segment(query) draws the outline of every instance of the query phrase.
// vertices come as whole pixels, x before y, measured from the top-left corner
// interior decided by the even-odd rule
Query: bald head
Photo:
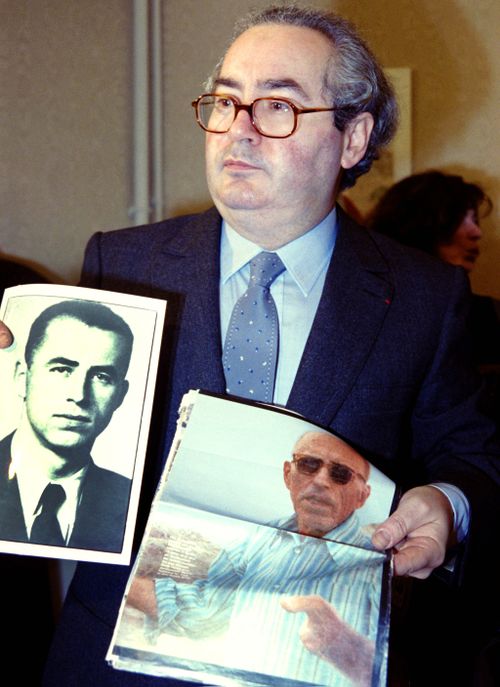
[[[335,460],[351,468],[363,476],[366,482],[368,480],[370,469],[370,465],[367,460],[347,443],[338,437],[334,435],[324,432],[311,431],[306,433],[299,438],[294,447],[293,454],[304,454],[315,455],[314,451],[326,453],[331,460]]]
[[[293,453],[293,460],[285,462],[284,469],[285,484],[289,490],[301,533],[316,536],[323,536],[337,527],[364,504],[370,493],[370,488],[368,483],[370,464],[350,446],[339,438],[325,432],[307,432],[297,441]]]

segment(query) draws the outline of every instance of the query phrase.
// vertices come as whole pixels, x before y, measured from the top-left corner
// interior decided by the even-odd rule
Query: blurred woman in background
[[[422,250],[452,264],[461,266],[470,274],[480,253],[479,243],[482,237],[479,219],[489,214],[492,208],[491,200],[479,185],[467,182],[461,176],[435,171],[429,171],[407,177],[394,185],[384,194],[366,221],[369,228],[389,236],[403,244]],[[500,301],[486,296],[473,295],[471,312],[469,320],[474,359],[485,379],[486,393],[489,413],[500,419]]]

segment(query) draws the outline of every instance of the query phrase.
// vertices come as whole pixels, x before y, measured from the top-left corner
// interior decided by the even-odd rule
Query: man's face
[[[369,472],[369,465],[359,454],[341,440],[326,434],[308,433],[295,445],[294,454],[296,458],[305,456],[322,460],[324,464],[313,474],[302,474],[295,462],[284,462],[284,475],[285,483],[289,490],[297,519],[300,533],[315,536],[323,536],[346,520],[353,512],[364,504],[370,493],[370,488],[366,483]],[[336,463],[350,468],[353,474],[350,480],[343,485],[331,479],[329,467]]]
[[[90,450],[96,438],[107,426],[114,412],[122,402],[129,385],[124,379],[128,362],[124,353],[123,339],[116,333],[88,326],[75,318],[61,317],[49,322],[44,339],[34,353],[32,363],[25,373],[25,407],[28,420],[41,444],[57,452]]]
[[[469,272],[473,269],[475,262],[479,256],[479,242],[482,237],[482,232],[478,222],[477,216],[475,211],[471,209],[467,213],[453,235],[449,243],[437,245],[437,255],[443,260],[452,264],[462,266]]]
[[[297,131],[290,138],[276,139],[264,137],[255,130],[247,112],[240,111],[230,130],[224,134],[206,133],[206,162],[208,185],[215,204],[224,218],[238,231],[251,239],[254,226],[263,227],[271,237],[273,231],[287,242],[289,227],[298,227],[297,235],[306,232],[324,218],[333,206],[337,179],[343,159],[345,137],[333,126],[333,112],[327,112],[299,115]],[[251,28],[235,40],[226,55],[213,91],[234,96],[245,105],[260,97],[277,96],[291,99],[298,107],[331,107],[323,90],[325,73],[331,56],[331,45],[323,35],[311,29],[291,26],[265,25]]]

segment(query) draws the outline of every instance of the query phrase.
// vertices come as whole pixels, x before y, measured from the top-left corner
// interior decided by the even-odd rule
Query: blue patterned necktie
[[[275,303],[270,292],[271,283],[284,271],[285,267],[276,253],[262,252],[250,261],[250,279],[248,288],[235,304],[228,327],[223,355],[223,363],[226,380],[226,391],[234,395],[272,403],[277,362],[279,338],[279,322]]]
[[[51,545],[64,546],[65,542],[61,530],[57,517],[57,514],[66,497],[62,486],[56,484],[48,483],[41,496],[37,509],[41,507],[41,512],[35,519],[31,530],[30,539],[32,543]]]

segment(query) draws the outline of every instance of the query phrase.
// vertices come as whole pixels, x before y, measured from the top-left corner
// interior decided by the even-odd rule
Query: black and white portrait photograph
[[[124,563],[129,560],[145,451],[165,309],[165,301],[72,287],[37,285],[7,289],[2,305],[2,318],[15,333],[14,345],[0,354],[0,551],[58,558]]]

